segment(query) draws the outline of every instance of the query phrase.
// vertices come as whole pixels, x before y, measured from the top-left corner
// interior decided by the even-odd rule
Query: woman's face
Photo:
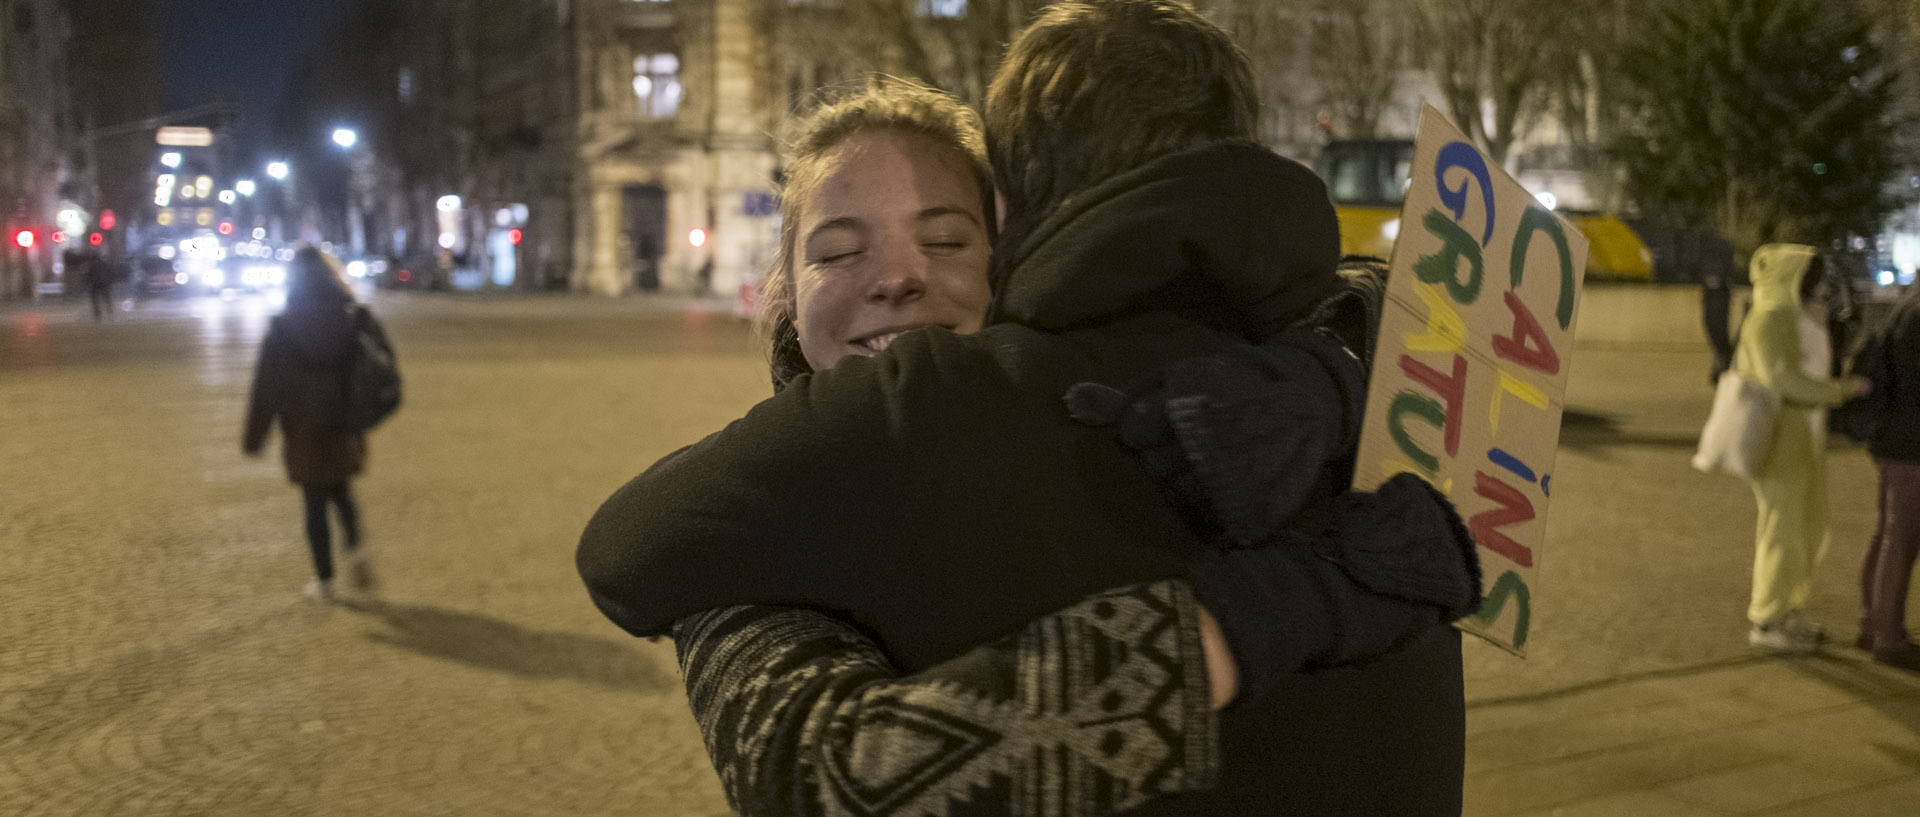
[[[798,208],[795,323],[801,350],[812,369],[827,370],[849,355],[873,356],[885,349],[903,330],[936,325],[966,334],[980,330],[989,299],[987,273],[990,253],[980,191],[970,168],[960,156],[925,137],[886,131],[867,131],[847,139],[823,156],[823,180]]]

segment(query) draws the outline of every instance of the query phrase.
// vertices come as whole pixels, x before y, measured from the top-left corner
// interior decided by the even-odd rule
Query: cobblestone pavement
[[[284,481],[276,455],[251,461],[237,450],[244,394],[269,307],[247,299],[147,305],[102,326],[70,319],[77,311],[0,313],[0,458],[8,478],[0,518],[6,592],[0,595],[0,815],[714,815],[728,813],[677,684],[671,646],[628,639],[591,609],[572,569],[572,545],[599,500],[654,459],[745,409],[767,389],[747,331],[727,315],[700,310],[657,312],[620,302],[387,300],[377,303],[401,351],[408,389],[404,409],[372,436],[369,473],[355,485],[381,584],[378,595],[340,607],[315,606],[300,594],[312,570],[301,539],[298,493]]]
[[[81,307],[0,308],[0,679],[0,815],[719,815],[727,812],[682,699],[669,646],[628,639],[590,608],[571,567],[576,534],[601,498],[657,457],[718,427],[767,393],[764,367],[744,324],[707,305],[638,300],[383,297],[375,302],[402,353],[408,403],[373,439],[369,474],[355,484],[382,586],[329,608],[299,595],[311,571],[299,530],[299,501],[274,459],[244,459],[237,444],[250,362],[272,306],[249,298],[135,305],[107,325],[80,320]],[[1471,642],[1468,815],[1912,814],[1920,796],[1920,680],[1865,663],[1850,649],[1794,661],[1754,659],[1743,642],[1753,505],[1744,485],[1693,473],[1685,462],[1706,407],[1705,356],[1689,352],[1581,348],[1574,361],[1568,423],[1526,660]],[[1833,453],[1833,537],[1812,610],[1844,641],[1853,636],[1858,565],[1871,529],[1872,469],[1857,449]]]

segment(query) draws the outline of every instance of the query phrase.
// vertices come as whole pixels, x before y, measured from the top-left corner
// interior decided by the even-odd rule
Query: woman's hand
[[[1222,630],[1218,622],[1205,607],[1199,607],[1200,629],[1208,679],[1211,687],[1211,708],[1217,711],[1231,703],[1238,693],[1238,675],[1236,666]]]

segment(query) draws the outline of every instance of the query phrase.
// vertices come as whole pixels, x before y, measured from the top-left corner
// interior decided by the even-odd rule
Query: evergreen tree
[[[1631,39],[1622,68],[1629,112],[1614,146],[1633,195],[1650,215],[1682,223],[1710,226],[1734,244],[1742,259],[1763,242],[1794,241],[1824,245],[1847,234],[1875,235],[1884,217],[1900,205],[1892,182],[1902,175],[1897,159],[1892,90],[1896,71],[1872,35],[1873,16],[1860,0],[1689,0],[1670,4]]]

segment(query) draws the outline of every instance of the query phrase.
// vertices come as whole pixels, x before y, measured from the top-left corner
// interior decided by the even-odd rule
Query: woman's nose
[[[927,274],[926,259],[922,254],[911,248],[903,248],[884,253],[879,272],[867,298],[874,303],[905,303],[925,295]]]

